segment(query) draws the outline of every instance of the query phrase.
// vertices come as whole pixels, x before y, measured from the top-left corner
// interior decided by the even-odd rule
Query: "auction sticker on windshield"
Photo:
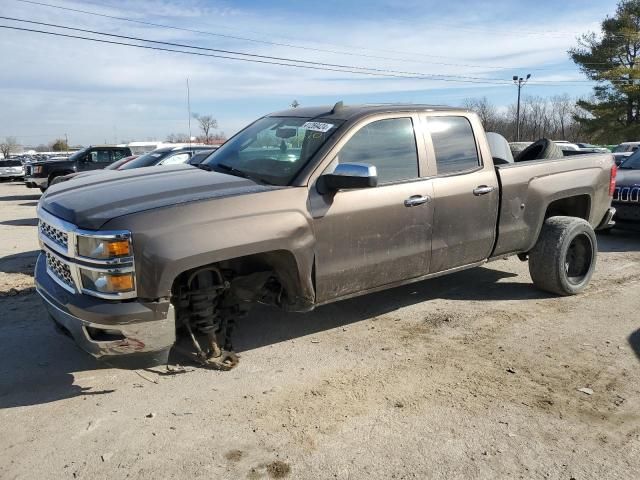
[[[308,130],[320,132],[325,133],[329,131],[330,129],[334,127],[334,125],[329,123],[315,122],[307,122],[302,125],[302,128],[304,128]]]

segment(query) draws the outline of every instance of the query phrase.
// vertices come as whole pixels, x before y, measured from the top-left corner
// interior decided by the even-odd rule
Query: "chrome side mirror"
[[[335,170],[331,173],[325,174],[320,177],[317,182],[316,187],[320,194],[324,194],[344,189],[355,189],[376,187],[378,183],[377,170],[375,166],[362,163],[341,163],[336,166]]]

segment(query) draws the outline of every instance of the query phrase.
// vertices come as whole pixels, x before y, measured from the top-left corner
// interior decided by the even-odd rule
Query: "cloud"
[[[525,23],[521,19],[533,15],[507,1],[487,9],[475,2],[453,2],[445,8],[436,2],[377,0],[344,6],[342,17],[334,13],[344,2],[329,0],[322,8],[308,9],[283,2],[240,8],[228,2],[196,0],[130,0],[108,3],[57,1],[58,5],[144,21],[218,33],[225,36],[204,35],[191,31],[159,28],[4,0],[5,15],[130,36],[270,56],[373,68],[419,73],[492,79],[483,84],[370,76],[285,67],[138,49],[20,32],[4,31],[0,51],[7,74],[0,87],[0,133],[26,135],[38,128],[44,132],[67,129],[84,144],[113,136],[114,127],[122,138],[164,136],[171,131],[184,131],[186,79],[190,78],[193,109],[215,112],[220,124],[228,133],[267,111],[285,106],[294,98],[320,103],[336,98],[359,99],[434,97],[434,101],[469,96],[470,89],[481,94],[513,88],[509,83],[512,74],[534,72],[534,79],[559,81],[581,77],[569,62],[565,51],[575,44],[575,32],[592,28],[610,10],[584,7],[571,12],[570,21],[561,15],[547,15],[542,23]],[[512,32],[515,22],[528,32],[544,30],[553,34],[497,35],[491,28]],[[228,35],[280,43],[295,43],[300,49],[234,39]],[[496,78],[507,82],[497,86]]]

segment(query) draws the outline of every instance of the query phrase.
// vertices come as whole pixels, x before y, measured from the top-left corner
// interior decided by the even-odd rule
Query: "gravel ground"
[[[232,372],[214,372],[187,366],[179,374],[162,367],[145,370],[118,370],[99,364],[54,332],[34,291],[31,273],[37,252],[35,208],[39,195],[19,184],[0,184],[0,479],[88,478],[352,479],[369,478],[402,479],[446,478],[639,479],[640,471],[640,234],[618,232],[600,237],[599,263],[590,288],[580,296],[557,299],[532,288],[526,265],[515,259],[494,262],[481,268],[323,307],[310,314],[285,314],[269,309],[257,310],[239,326],[236,344],[242,360]]]

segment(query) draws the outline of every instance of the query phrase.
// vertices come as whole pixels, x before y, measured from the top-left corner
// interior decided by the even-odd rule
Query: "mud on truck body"
[[[529,261],[532,280],[539,288],[561,295],[578,294],[588,283],[594,268],[597,248],[594,230],[610,224],[612,184],[615,168],[611,155],[602,154],[518,163],[496,152],[509,151],[508,145],[491,149],[477,116],[465,110],[415,105],[344,106],[339,103],[335,107],[299,108],[271,114],[254,122],[223,145],[200,167],[183,166],[105,172],[98,181],[89,176],[51,187],[38,205],[41,252],[36,268],[36,285],[56,325],[93,356],[106,359],[165,361],[179,331],[190,341],[197,360],[210,367],[227,369],[238,363],[231,341],[234,324],[257,302],[292,311],[308,311],[323,304],[469,268],[512,255]]]

